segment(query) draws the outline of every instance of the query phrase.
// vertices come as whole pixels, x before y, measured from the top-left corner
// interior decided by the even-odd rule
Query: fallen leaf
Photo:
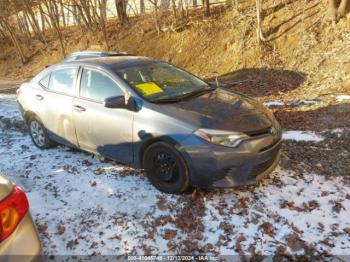
[[[176,237],[177,233],[177,231],[175,230],[166,229],[165,232],[164,236],[162,237],[166,240],[171,240]]]

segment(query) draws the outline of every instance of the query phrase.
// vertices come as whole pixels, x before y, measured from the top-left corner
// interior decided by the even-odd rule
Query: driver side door
[[[103,103],[106,98],[114,96],[124,96],[125,92],[120,88],[112,76],[96,68],[84,67],[81,73],[79,95],[73,102],[73,117],[75,124],[78,143],[80,148],[90,152],[97,153],[106,157],[125,163],[132,163],[133,159],[132,128],[133,124],[134,112],[125,109],[113,108],[106,108]]]

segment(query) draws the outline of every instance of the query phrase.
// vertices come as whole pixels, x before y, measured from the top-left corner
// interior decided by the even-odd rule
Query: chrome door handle
[[[73,105],[73,109],[78,112],[82,112],[87,110],[83,107],[78,105]]]
[[[40,101],[44,99],[45,98],[41,95],[37,95],[35,96],[36,100],[39,100]]]

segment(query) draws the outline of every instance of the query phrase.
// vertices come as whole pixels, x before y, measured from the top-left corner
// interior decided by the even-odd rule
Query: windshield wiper
[[[178,98],[180,97],[175,97],[173,98],[166,98],[153,100],[150,102],[155,103],[165,103],[178,102],[183,100]]]
[[[187,100],[186,99],[196,96],[199,96],[217,89],[212,87],[212,88],[196,90],[185,94],[183,95],[178,96],[169,98],[158,99],[151,102],[158,103],[176,102]]]
[[[217,88],[212,87],[211,88],[205,89],[196,90],[191,92],[184,95],[185,98],[195,97],[196,96],[200,96],[206,93],[208,93],[215,90]]]

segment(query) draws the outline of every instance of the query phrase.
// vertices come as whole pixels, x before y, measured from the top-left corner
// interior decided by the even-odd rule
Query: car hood
[[[264,130],[271,127],[274,121],[274,116],[267,108],[260,103],[250,98],[218,88],[212,92],[180,102],[165,104],[160,104],[162,112],[183,121],[196,127],[212,129],[216,129],[240,132],[250,133]]]
[[[13,189],[13,185],[12,184],[7,178],[0,174],[0,200],[1,200],[5,198],[11,193]]]

